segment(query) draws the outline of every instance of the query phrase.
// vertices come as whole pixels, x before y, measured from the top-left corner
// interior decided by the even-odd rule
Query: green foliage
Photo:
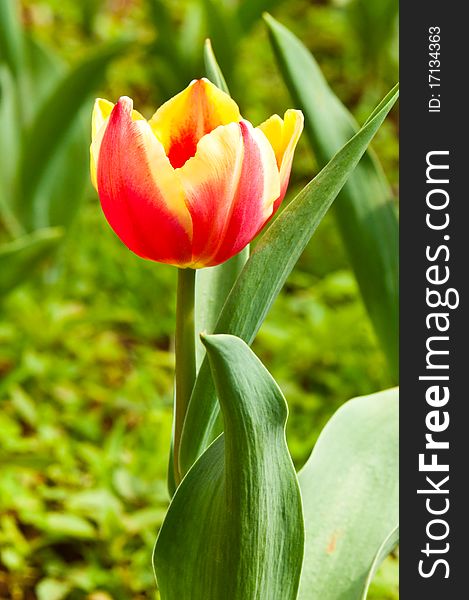
[[[17,3],[10,0],[4,0],[0,6],[0,56],[5,62],[14,75],[18,77],[23,61],[22,32],[17,12],[18,8]]]
[[[204,46],[204,56],[205,72],[208,79],[218,87],[226,93],[229,94],[229,90],[224,76],[219,66],[215,56],[213,52],[212,44],[210,39],[206,39]]]
[[[321,434],[311,456],[299,474],[305,523],[305,556],[298,600],[334,600],[341,597],[350,600],[365,600],[371,578],[377,567],[395,546],[398,539],[396,532],[398,519],[398,390],[391,390],[352,400],[344,405],[330,420]]]
[[[1,291],[4,295],[35,271],[56,244],[46,243],[46,239],[58,241],[57,233],[49,228],[69,225],[77,211],[88,180],[87,133],[88,125],[81,119],[84,108],[89,114],[91,93],[103,79],[107,66],[127,45],[120,43],[109,44],[91,54],[66,73],[55,58],[22,31],[14,0],[4,0],[1,7],[0,48],[0,125],[3,134],[0,138],[0,153],[4,158],[0,171],[0,246],[5,271],[1,281]],[[34,234],[32,238],[23,237],[26,232]]]
[[[175,273],[169,268],[139,260],[118,243],[99,212],[97,201],[86,203],[61,250],[60,270],[52,286],[38,279],[13,293],[5,302],[0,327],[0,471],[0,589],[6,598],[14,589],[37,596],[39,582],[45,581],[44,599],[50,587],[67,590],[61,598],[83,598],[93,593],[119,600],[154,598],[154,581],[149,558],[168,503],[166,488],[167,452],[170,438],[174,360],[170,342],[174,325]],[[353,277],[349,272],[331,218],[326,219],[278,298],[255,340],[256,352],[268,366],[289,401],[288,443],[296,464],[301,465],[331,412],[347,397],[387,386],[384,366],[364,314]],[[29,524],[29,511],[43,516],[50,512],[76,515],[95,525],[98,534],[94,540],[81,539],[70,531],[57,538],[56,532]],[[375,600],[397,600],[397,568],[392,560],[377,574]],[[93,503],[86,510],[66,500],[98,489],[99,513]],[[116,501],[121,510],[114,516]]]
[[[271,306],[312,235],[349,176],[353,171],[374,135],[397,99],[397,89],[394,89],[372,117],[364,126],[335,156],[321,172],[284,210],[262,237],[240,275],[223,308],[216,326],[216,333],[232,333],[251,343]],[[186,473],[209,442],[218,411],[213,385],[206,361],[200,368],[186,415],[181,441],[179,466],[182,473]]]
[[[243,39],[252,29],[264,10],[270,10],[284,1],[282,0],[253,0],[230,3],[223,0],[189,0],[185,2],[179,18],[183,22],[175,33],[175,16],[166,0],[147,0],[149,11],[157,36],[150,51],[155,61],[155,70],[167,96],[172,95],[187,85],[191,79],[204,73],[204,62],[200,49],[204,39],[210,38],[224,74],[237,89],[236,64],[239,47]],[[168,65],[174,67],[169,70]]]
[[[17,238],[15,241],[0,246],[0,297],[8,292],[26,279],[32,270],[34,271],[51,253],[61,239],[63,232],[60,228],[49,228],[38,230],[37,232]]]
[[[40,212],[36,208],[44,180],[50,177],[49,170],[55,166],[53,159],[58,155],[63,155],[75,141],[77,135],[83,134],[83,122],[77,132],[75,125],[81,116],[81,110],[85,107],[89,116],[91,101],[91,95],[102,80],[108,64],[129,46],[124,43],[116,43],[100,49],[77,65],[59,81],[37,112],[33,121],[26,133],[19,164],[18,213],[28,229],[37,227],[38,211],[43,221],[49,212],[48,207],[41,207]],[[71,155],[66,163],[61,162],[58,170],[65,179],[60,190],[61,194],[55,203],[66,204],[67,210],[62,212],[65,222],[71,220],[67,213],[75,213],[79,200],[75,190],[82,191],[88,174],[88,160],[83,151],[87,144],[80,136],[78,144],[78,157]],[[49,188],[46,194],[49,204],[55,200]],[[54,221],[53,215],[49,214],[48,224],[57,225],[63,223]]]
[[[374,153],[368,150],[341,192],[334,207],[339,226],[368,311],[389,363],[393,377],[397,380],[398,364],[398,305],[398,221],[391,190]],[[293,97],[305,114],[305,127],[319,164],[324,166],[358,128],[352,116],[332,92],[313,57],[294,35],[268,15],[266,19],[271,40],[280,67]]]
[[[394,0],[381,0],[378,2],[371,2],[368,0],[352,0],[348,7],[350,21],[358,37],[365,64],[372,69],[383,63],[383,57],[389,50],[390,43],[396,34],[397,28],[398,3]]]
[[[169,501],[166,490],[166,457],[170,438],[174,358],[171,338],[174,325],[175,272],[137,259],[120,244],[105,223],[85,175],[86,201],[55,256],[53,267],[41,273],[31,267],[29,281],[3,301],[0,324],[0,597],[15,600],[155,600],[154,581],[149,558]],[[302,466],[327,419],[345,399],[391,385],[333,220],[327,215],[276,300],[255,341],[254,349],[279,383],[289,402],[288,441],[296,466]],[[95,46],[130,34],[145,43],[154,39],[155,28],[147,12],[148,3],[137,0],[122,2],[59,0],[22,0],[12,4],[0,0],[0,11],[22,4],[25,35],[36,40],[25,48],[30,82],[22,96],[28,123],[65,71],[64,63],[78,64]],[[396,77],[396,62],[383,50],[379,69],[365,69],[348,10],[339,3],[290,0],[278,9],[274,16],[292,28],[314,54],[332,88],[360,123]],[[159,25],[157,35],[179,40],[182,61],[158,59],[158,50],[152,49],[149,56],[133,51],[111,68],[97,95],[114,100],[125,92],[148,115],[171,94],[205,71],[201,63],[205,16],[198,1],[164,2],[170,14],[169,26]],[[261,27],[254,20],[252,29],[236,47],[237,101],[254,124],[290,105]],[[397,142],[395,118],[385,121],[373,144],[393,185],[397,182]],[[398,570],[396,557],[386,560],[372,582],[369,600],[398,600]],[[300,143],[293,170],[290,197],[312,177],[317,165],[306,144]],[[2,118],[2,150],[10,126],[12,133],[0,165],[0,180],[6,164],[14,164],[14,145],[18,144],[17,121]],[[5,107],[5,77],[17,88],[10,69],[3,65],[0,69],[0,116]],[[0,235],[5,240],[20,236],[12,221]],[[84,537],[76,518],[95,529],[94,539]],[[66,202],[52,203],[66,209],[76,190],[71,183]],[[188,57],[196,55],[199,66],[194,70]],[[58,512],[76,523],[59,522]],[[259,2],[238,2],[246,10]],[[0,198],[11,186],[1,185]],[[0,14],[0,29],[8,22]],[[81,147],[82,156],[87,155],[87,143]]]
[[[274,598],[296,600],[303,555],[303,524],[300,494],[296,475],[285,440],[287,405],[277,385],[265,368],[244,342],[232,336],[218,335],[204,338],[223,415],[224,432],[198,460],[176,492],[156,543],[154,563],[162,600],[189,597],[194,600],[216,600],[225,597],[235,600]]]

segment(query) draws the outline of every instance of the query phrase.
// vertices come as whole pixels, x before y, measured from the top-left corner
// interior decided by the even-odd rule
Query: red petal
[[[123,242],[139,256],[161,262],[184,266],[191,262],[191,225],[190,216],[185,205],[183,192],[178,178],[168,161],[162,146],[155,137],[146,121],[131,121],[132,100],[123,98],[116,105],[111,114],[100,148],[98,163],[98,190],[103,210],[110,225]]]
[[[194,266],[212,266],[223,262],[241,250],[250,242],[272,213],[274,200],[279,196],[279,175],[273,151],[263,133],[254,130],[250,124],[244,121],[219,127],[200,141],[196,155],[179,170],[193,222],[193,256]]]

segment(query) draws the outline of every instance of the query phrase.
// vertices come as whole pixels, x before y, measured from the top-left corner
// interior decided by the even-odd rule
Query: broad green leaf
[[[368,150],[335,202],[335,215],[369,315],[389,364],[392,375],[397,380],[398,366],[398,308],[399,304],[398,287],[398,218],[391,191],[376,157]],[[305,128],[320,166],[324,166],[344,143],[357,131],[358,127],[350,114],[330,89],[313,57],[300,41],[286,28],[267,15],[265,19],[274,51],[292,97],[305,114]]]
[[[19,3],[15,0],[1,0],[0,5],[0,63],[4,61],[11,71],[15,76],[19,76],[23,60],[23,39],[19,14]]]
[[[296,475],[285,440],[287,405],[278,387],[263,365],[243,341],[230,335],[206,336],[204,341],[210,361],[224,420],[224,432],[197,461],[180,485],[172,501],[155,546],[154,565],[162,600],[186,599],[197,600],[219,600],[224,597],[233,600],[296,600],[304,546],[301,500]]]
[[[90,99],[91,92],[102,82],[107,66],[114,59],[129,45],[125,42],[115,42],[100,49],[85,59],[60,80],[40,109],[25,137],[23,152],[19,169],[20,183],[18,202],[20,214],[27,227],[34,228],[36,215],[34,208],[34,204],[39,188],[47,174],[48,167],[56,153],[61,151],[62,143],[74,126],[82,108]]]
[[[305,553],[298,600],[364,600],[371,579],[380,563],[397,543],[396,528],[398,521],[398,389],[393,389],[349,401],[341,407],[324,428],[308,461],[299,474],[305,525]]]
[[[214,333],[231,333],[251,343],[285,281],[326,212],[354,169],[397,98],[397,86],[388,100],[352,139],[341,149],[321,172],[288,205],[262,236],[226,301]],[[207,361],[200,368],[186,415],[179,457],[181,473],[185,473],[209,443],[218,412],[216,396]]]
[[[45,259],[49,257],[51,252],[62,238],[63,232],[60,228],[50,228],[39,230],[29,235],[17,239],[12,242],[0,246],[0,298],[5,294],[9,292],[16,286],[36,273],[38,268]]]

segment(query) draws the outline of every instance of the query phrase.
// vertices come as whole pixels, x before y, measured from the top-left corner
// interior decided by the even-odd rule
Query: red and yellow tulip
[[[181,267],[198,268],[220,264],[239,252],[254,238],[278,208],[286,192],[295,148],[303,127],[303,117],[300,111],[288,110],[283,120],[276,114],[256,128],[242,118],[237,105],[229,96],[205,79],[194,81],[183,91],[161,106],[148,122],[136,111],[130,98],[122,97],[116,104],[100,99],[96,100],[92,121],[91,176],[99,195],[103,211],[113,230],[132,251],[141,257]]]

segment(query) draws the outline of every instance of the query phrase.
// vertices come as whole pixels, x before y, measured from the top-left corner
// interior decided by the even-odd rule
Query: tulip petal
[[[101,144],[109,119],[111,113],[115,105],[111,102],[105,99],[97,98],[95,102],[92,115],[92,141],[90,147],[90,166],[91,180],[93,185],[97,190],[97,161]],[[132,120],[139,120],[144,118],[137,110],[132,110]]]
[[[193,267],[212,266],[223,262],[243,249],[255,236],[272,214],[274,202],[279,195],[280,187],[279,174],[273,150],[264,134],[245,121],[219,127],[200,140],[196,153],[178,172],[186,194],[186,201],[192,216],[193,228]]]
[[[145,120],[132,120],[132,101],[128,98],[121,98],[112,111],[100,145],[97,175],[99,196],[104,213],[109,223],[119,237],[133,252],[142,257],[179,266],[187,266],[191,261],[192,224],[190,214],[185,204],[183,189],[176,173],[170,164],[160,143]]]
[[[105,99],[97,98],[94,104],[92,116],[92,138],[94,139],[104,123],[107,121],[114,107],[113,103]]]
[[[304,119],[302,112],[297,110],[290,109],[286,111],[283,120],[276,114],[257,127],[265,134],[273,149],[276,157],[278,167],[280,174],[281,188],[280,197],[275,201],[274,213],[277,209],[284,197],[288,186],[294,153],[296,146],[303,129]]]
[[[183,91],[172,98],[160,107],[149,122],[155,134],[164,146],[167,155],[173,167],[178,168],[182,167],[188,159],[195,155],[199,140],[219,126],[239,121],[241,116],[237,105],[229,96],[206,79],[202,79],[194,81]]]
[[[97,190],[97,158],[99,155],[99,150],[108,120],[114,106],[114,104],[104,99],[99,98],[95,100],[92,116],[92,140],[90,148],[90,166],[91,180],[93,185]]]

